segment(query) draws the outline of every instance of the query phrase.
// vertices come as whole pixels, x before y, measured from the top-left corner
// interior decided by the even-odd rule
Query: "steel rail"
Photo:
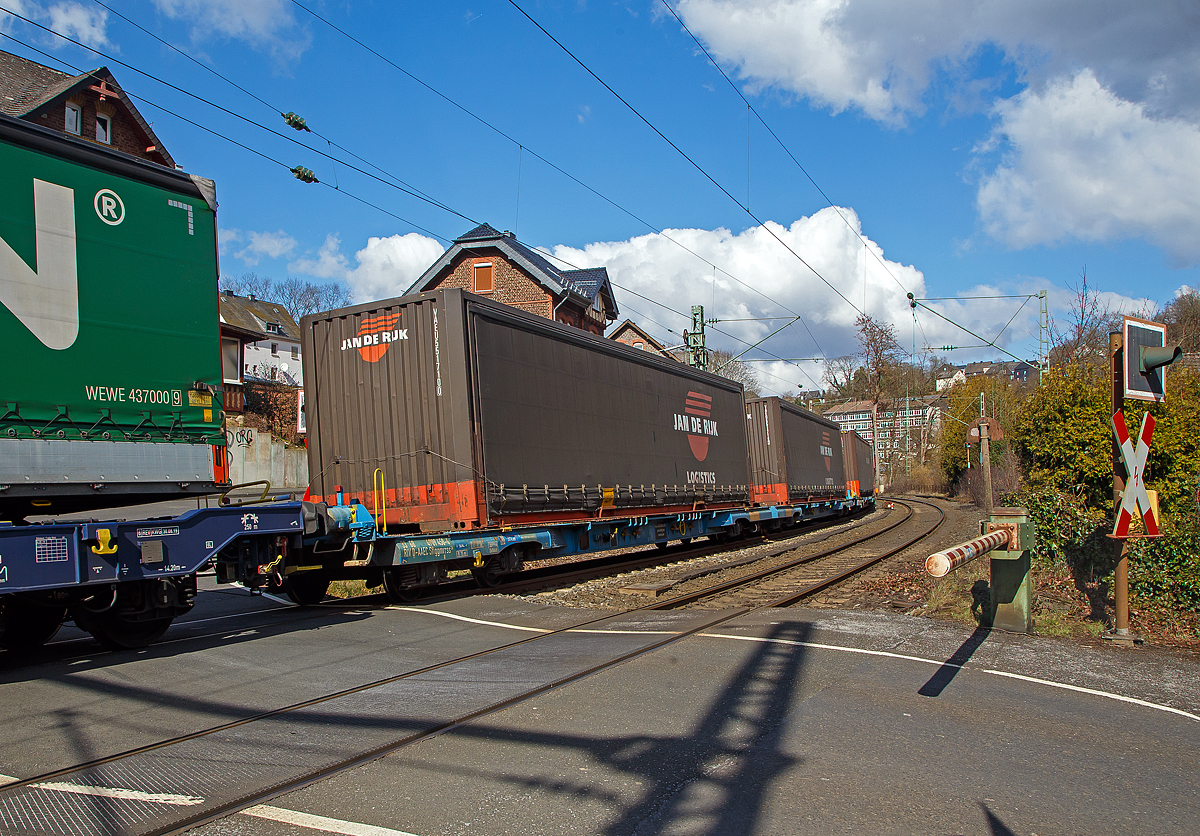
[[[921,540],[932,535],[945,521],[945,513],[943,509],[934,504],[917,500],[904,500],[930,506],[939,513],[938,521],[926,531],[914,536],[901,545],[887,552],[863,562],[835,576],[812,584],[792,594],[772,602],[769,606],[781,608],[791,606],[804,598],[833,586],[865,570],[887,558],[906,550]]]
[[[692,592],[679,595],[651,605],[655,609],[669,609],[687,604],[740,587],[761,579],[787,571],[801,565],[827,557],[887,533],[908,521],[913,515],[912,507],[905,502],[898,502],[907,508],[908,513],[902,518],[879,530],[818,552],[780,565],[770,567]],[[791,550],[787,549],[772,555],[766,555],[763,559]]]

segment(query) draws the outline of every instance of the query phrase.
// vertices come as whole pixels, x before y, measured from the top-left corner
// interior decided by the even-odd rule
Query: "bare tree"
[[[239,277],[222,277],[220,285],[222,290],[228,290],[236,294],[276,303],[284,307],[296,322],[305,315],[348,305],[353,300],[350,291],[338,283],[315,284],[292,277],[281,280],[258,276],[254,273],[247,273]]]
[[[822,378],[828,384],[830,396],[839,399],[847,400],[856,398],[855,385],[855,373],[861,368],[854,355],[845,355],[825,360],[825,366]]]
[[[1050,324],[1051,340],[1050,365],[1086,367],[1093,368],[1108,365],[1108,337],[1110,332],[1120,328],[1121,318],[1101,298],[1098,292],[1089,287],[1084,269],[1080,282],[1074,289],[1074,296],[1064,322],[1060,322],[1052,318]]]
[[[900,367],[903,351],[896,337],[894,326],[877,320],[865,314],[861,314],[856,321],[862,366],[866,376],[867,398],[871,403],[873,444],[876,448],[875,465],[877,484],[879,475],[878,448],[880,439],[878,431],[878,413],[880,404],[885,403],[888,390]]]
[[[1180,345],[1185,353],[1200,353],[1200,293],[1189,287],[1182,290],[1171,302],[1166,305],[1157,320],[1166,324],[1168,343]]]
[[[734,381],[742,384],[745,390],[746,395],[754,397],[760,396],[760,384],[756,374],[748,364],[734,358],[731,352],[719,349],[710,349],[708,353],[708,370]]]

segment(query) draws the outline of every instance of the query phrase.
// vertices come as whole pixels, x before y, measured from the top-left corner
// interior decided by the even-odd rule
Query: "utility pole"
[[[707,370],[708,360],[708,351],[706,347],[705,322],[703,306],[692,305],[692,328],[685,334],[687,347],[689,351],[689,364],[703,370]]]
[[[1039,341],[1039,384],[1041,383],[1043,376],[1049,369],[1048,355],[1049,351],[1049,324],[1047,296],[1047,291],[1041,290],[1038,295],[1040,302]]]
[[[993,501],[990,454],[989,428],[986,413],[985,391],[980,391],[980,404],[981,420],[979,424],[979,433],[981,445],[981,464],[984,486],[984,506],[983,511],[986,516],[990,516],[993,508]]]

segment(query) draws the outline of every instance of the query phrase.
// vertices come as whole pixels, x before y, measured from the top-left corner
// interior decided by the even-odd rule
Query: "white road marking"
[[[385,608],[406,612],[431,614],[450,619],[486,626],[498,627],[512,630],[545,634],[555,631],[547,629],[520,626],[491,621],[487,621],[430,609],[405,607],[394,605]]]
[[[309,829],[346,836],[415,836],[404,831],[383,827],[347,821],[264,805],[260,805],[242,810],[240,814],[298,826]]]
[[[883,657],[932,665],[960,668],[964,666],[939,660],[878,650],[792,640],[705,632],[698,634],[706,637],[749,642],[786,644],[817,649]],[[1200,721],[1200,716],[1177,708],[1114,693],[991,669],[976,669],[985,673],[1114,700],[1165,712]],[[481,625],[528,632],[549,633],[554,631],[545,629],[513,625],[500,622],[481,620],[430,609],[390,606],[389,609],[432,614],[452,619]],[[678,631],[635,631],[568,629],[567,632],[602,634],[676,635]]]
[[[164,793],[151,793],[129,789],[80,785],[63,782],[43,782],[30,785],[30,788],[101,797],[182,806],[196,806],[204,803],[204,799],[199,797]]]
[[[17,782],[20,779],[10,776],[0,774],[0,786]]]
[[[1004,677],[1114,700],[1179,715],[1194,720],[1200,721],[1200,716],[1169,706],[1099,690],[1023,675],[991,669],[976,669],[983,673]],[[701,633],[706,637],[763,643],[778,643],[812,648],[886,657],[934,665],[963,669],[964,666],[942,661],[881,651],[792,640],[710,633]]]
[[[1195,720],[1200,720],[1200,715],[1193,714],[1173,707],[1093,689],[1026,676],[1008,672],[987,669],[985,673],[1029,682],[1116,700],[1128,703],[1175,714]]]
[[[277,596],[270,593],[263,592],[261,596],[265,598],[281,604],[287,605],[289,607],[294,607],[299,606],[289,599]]]
[[[486,626],[497,627],[512,630],[545,634],[555,632],[555,630],[514,625],[501,622],[488,621],[430,609],[408,607],[393,605],[385,608],[392,610],[432,614],[455,620]],[[595,634],[622,635],[678,635],[679,631],[619,630],[568,628],[564,632]]]

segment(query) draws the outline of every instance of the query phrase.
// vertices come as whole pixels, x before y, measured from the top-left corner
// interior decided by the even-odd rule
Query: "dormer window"
[[[266,331],[269,333],[282,334],[282,328],[281,324],[277,323],[266,323]]]
[[[64,130],[69,133],[76,135],[81,135],[81,109],[79,105],[73,102],[68,102],[65,104],[64,123]]]
[[[97,114],[96,119],[96,141],[106,144],[111,144],[111,118],[106,115]]]

